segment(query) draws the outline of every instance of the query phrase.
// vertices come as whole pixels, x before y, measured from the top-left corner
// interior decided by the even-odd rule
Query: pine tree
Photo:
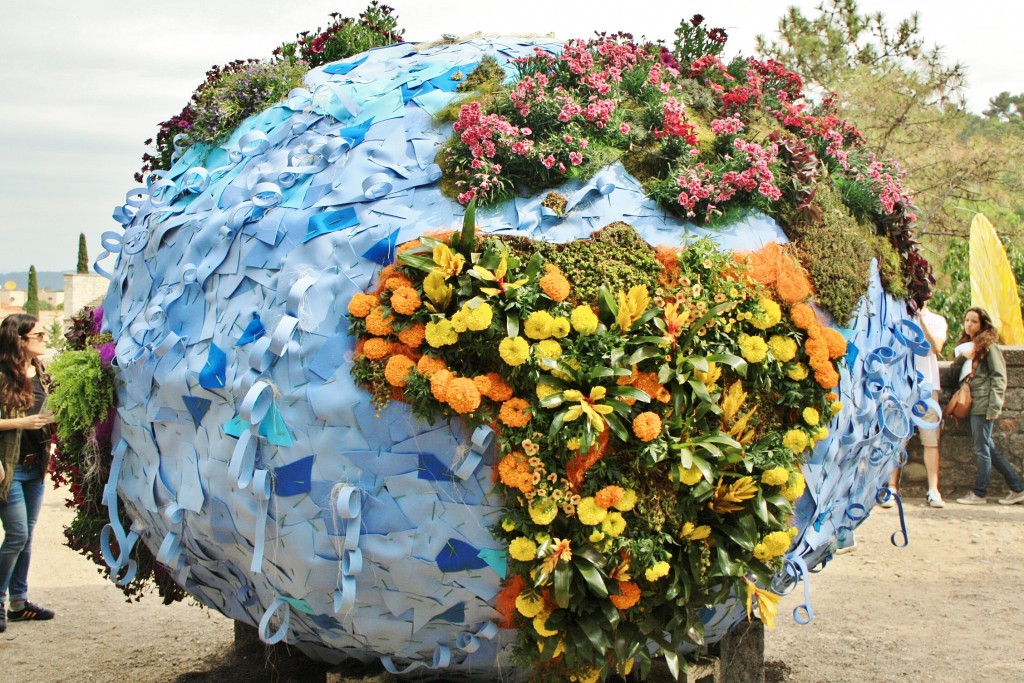
[[[24,308],[25,312],[33,316],[38,316],[40,308],[39,303],[38,290],[37,273],[33,264],[29,269],[26,301]]]
[[[79,274],[88,274],[89,270],[87,248],[85,233],[80,233],[78,252],[78,259],[76,272]]]

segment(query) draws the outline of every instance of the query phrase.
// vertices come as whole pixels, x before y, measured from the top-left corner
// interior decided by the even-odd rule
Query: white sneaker
[[[967,505],[980,505],[987,504],[987,498],[977,496],[972,490],[969,494],[956,500],[957,503]]]
[[[1024,502],[1024,490],[1017,492],[1012,492],[1007,496],[1005,498],[999,499],[999,503],[1003,505],[1011,505]]]
[[[886,487],[889,493],[889,497],[882,502],[878,503],[879,507],[886,508],[891,508],[895,506],[896,502],[895,497],[898,492],[890,487]]]
[[[945,504],[939,492],[935,490],[929,490],[926,495],[926,500],[928,505],[934,508],[944,508]]]

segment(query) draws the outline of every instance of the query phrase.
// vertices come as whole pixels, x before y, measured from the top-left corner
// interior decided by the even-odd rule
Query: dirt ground
[[[807,627],[795,623],[790,615],[802,599],[802,590],[783,599],[775,631],[766,634],[766,680],[770,683],[822,683],[910,681],[958,682],[967,680],[1024,681],[1024,608],[1024,506],[950,506],[941,510],[928,509],[921,500],[910,499],[905,508],[911,544],[903,550],[892,546],[888,537],[899,527],[896,510],[876,509],[857,532],[857,550],[837,558],[810,582],[814,619]],[[63,545],[62,528],[70,519],[62,491],[48,491],[33,547],[31,599],[58,611],[54,621],[11,624],[0,637],[0,680],[13,682],[120,681],[179,683],[250,681],[322,681],[325,668],[283,651],[267,653],[257,646],[235,647],[232,621],[189,603],[163,606],[155,595],[131,604],[84,559]],[[389,677],[352,669],[353,680],[378,681]]]

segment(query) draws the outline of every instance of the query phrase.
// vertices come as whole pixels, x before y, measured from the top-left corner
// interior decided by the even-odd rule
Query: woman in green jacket
[[[0,322],[0,518],[4,531],[4,538],[0,550],[0,633],[6,629],[7,621],[45,620],[53,618],[54,612],[27,601],[27,586],[32,534],[42,503],[44,478],[49,464],[50,442],[48,425],[53,421],[52,415],[40,413],[46,396],[41,359],[46,350],[46,331],[34,316],[16,313]],[[9,589],[11,599],[10,610],[5,612],[4,604]]]
[[[987,503],[986,495],[992,466],[999,471],[1010,489],[1009,495],[998,501],[1002,504],[1012,504],[1024,502],[1024,482],[1014,468],[996,448],[992,436],[994,420],[998,418],[1002,409],[1005,394],[1007,374],[1005,361],[997,343],[998,336],[988,313],[983,308],[971,307],[965,315],[963,334],[958,342],[955,368],[959,369],[969,360],[974,374],[970,381],[972,400],[970,419],[972,447],[977,463],[977,472],[974,490],[965,497],[957,499],[957,503],[974,505]]]

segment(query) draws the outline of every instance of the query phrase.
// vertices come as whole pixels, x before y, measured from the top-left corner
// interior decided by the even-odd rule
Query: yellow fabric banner
[[[1021,305],[1016,282],[1004,248],[993,226],[985,216],[979,213],[973,219],[970,231],[970,276],[972,305],[982,307],[990,313],[994,324],[999,331],[1001,344],[1016,345],[1024,344],[1024,324],[1021,313]]]

